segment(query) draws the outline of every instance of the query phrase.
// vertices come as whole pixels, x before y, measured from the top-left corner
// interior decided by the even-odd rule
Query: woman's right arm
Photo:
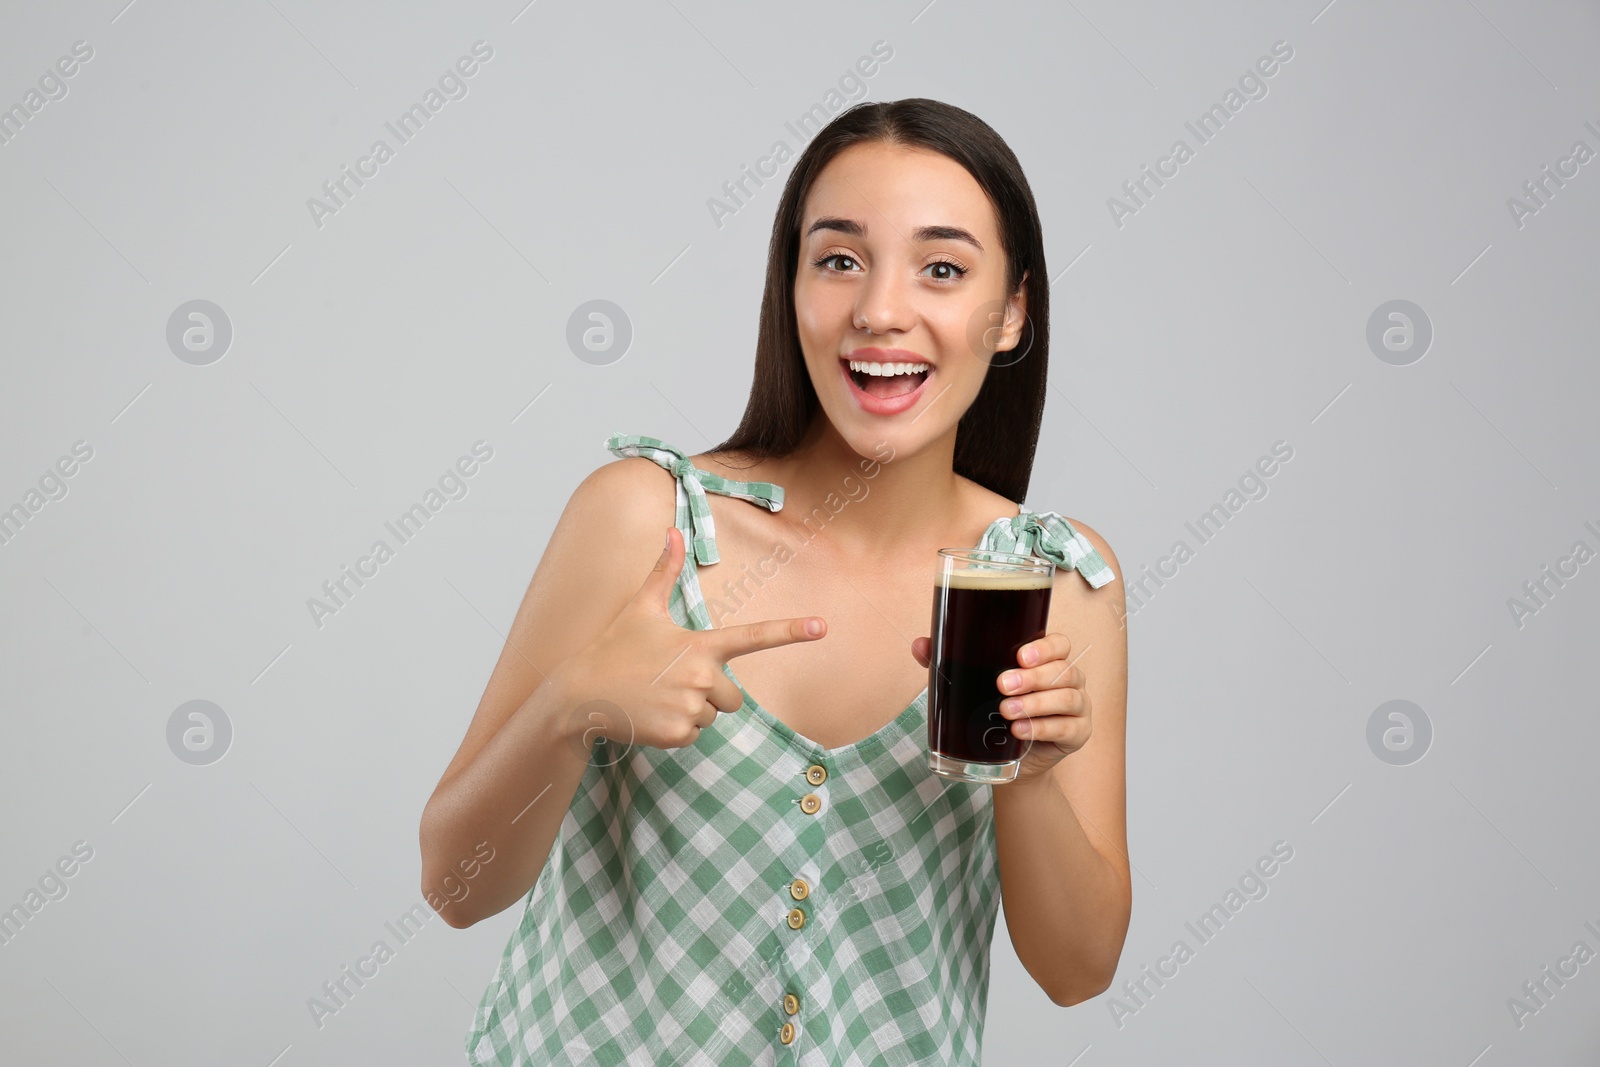
[[[528,893],[543,868],[589,759],[581,740],[586,723],[574,716],[581,689],[558,668],[599,636],[629,601],[660,555],[663,532],[674,523],[674,486],[650,462],[621,460],[599,467],[575,489],[539,562],[467,732],[424,809],[419,830],[424,896],[452,928],[464,928],[503,910]]]

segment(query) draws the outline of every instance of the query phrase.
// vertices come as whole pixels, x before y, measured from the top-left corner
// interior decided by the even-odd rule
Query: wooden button
[[[793,1015],[797,1013],[799,1009],[799,999],[795,994],[789,993],[784,996],[783,1001],[783,1008],[786,1014]]]
[[[815,794],[809,793],[801,797],[800,806],[803,811],[808,814],[816,814],[820,809],[822,805],[821,799]]]
[[[785,1022],[780,1032],[780,1040],[786,1045],[792,1043],[795,1035],[795,1026],[790,1022]]]
[[[802,878],[797,878],[790,884],[790,892],[792,897],[797,900],[804,900],[809,894],[809,884]]]
[[[827,772],[826,768],[820,765],[811,765],[806,772],[806,777],[809,783],[813,785],[819,785],[825,783],[827,776]]]
[[[789,926],[793,929],[798,929],[802,927],[806,919],[805,911],[797,907],[792,909],[788,912],[787,921]]]

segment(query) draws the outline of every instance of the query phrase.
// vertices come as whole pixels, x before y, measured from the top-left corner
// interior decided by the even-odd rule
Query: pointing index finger
[[[799,617],[783,620],[767,620],[707,631],[714,651],[722,661],[761,650],[818,638],[826,632],[825,622],[815,617]]]

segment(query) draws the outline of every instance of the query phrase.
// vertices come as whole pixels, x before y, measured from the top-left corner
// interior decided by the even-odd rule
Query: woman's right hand
[[[826,632],[825,622],[817,616],[763,621],[698,631],[680,626],[670,617],[669,598],[681,571],[686,551],[680,529],[669,527],[664,551],[636,594],[595,641],[557,668],[570,710],[573,737],[589,747],[597,734],[622,744],[640,744],[663,749],[687,746],[697,741],[702,728],[714,724],[719,713],[738,711],[744,695],[721,668],[728,660],[752,652],[822,637]]]

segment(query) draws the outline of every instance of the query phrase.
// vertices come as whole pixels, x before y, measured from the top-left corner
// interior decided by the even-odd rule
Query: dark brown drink
[[[1020,760],[1028,742],[1014,736],[998,705],[1005,696],[996,685],[1000,673],[1019,666],[1017,656],[1021,646],[1046,634],[1053,578],[1049,571],[955,570],[946,568],[935,584],[928,706],[929,740],[934,769],[941,771],[958,763],[1005,764]]]

